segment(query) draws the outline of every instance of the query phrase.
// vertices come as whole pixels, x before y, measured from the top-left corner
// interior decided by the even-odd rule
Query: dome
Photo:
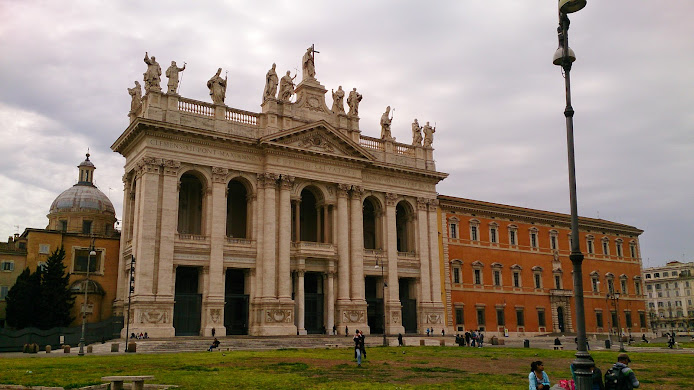
[[[106,195],[93,185],[89,184],[76,184],[59,195],[53,202],[50,208],[49,214],[74,211],[92,211],[100,213],[106,213],[115,216],[115,210],[113,205]]]

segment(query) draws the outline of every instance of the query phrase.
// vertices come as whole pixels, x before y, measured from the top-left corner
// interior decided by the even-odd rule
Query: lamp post
[[[580,10],[586,6],[586,0],[559,0],[558,4],[559,18],[558,36],[559,40],[559,47],[554,55],[553,63],[562,67],[564,73],[566,106],[564,112],[566,123],[568,164],[571,216],[571,253],[569,257],[573,266],[574,296],[576,313],[577,345],[576,359],[573,363],[575,371],[577,383],[576,390],[590,390],[592,386],[592,376],[591,367],[595,364],[589,359],[590,355],[587,351],[586,338],[584,300],[582,269],[582,262],[584,257],[580,250],[576,187],[573,124],[574,111],[571,105],[570,72],[575,55],[568,45],[569,14]]]
[[[379,266],[379,260],[377,257],[376,264],[375,268],[381,268],[382,284],[383,311],[383,346],[388,346],[386,335],[386,305],[385,288],[388,286],[384,278],[384,264],[382,258]]]
[[[617,321],[617,333],[619,341],[620,347],[620,352],[625,352],[621,330],[621,323],[619,313],[619,301],[620,293],[616,292],[610,293],[608,291],[608,297],[612,300],[616,315]]]
[[[79,349],[78,356],[83,356],[84,354],[85,335],[86,327],[86,318],[88,297],[89,279],[90,264],[92,256],[96,256],[96,252],[94,249],[94,243],[92,239],[92,243],[87,261],[87,265],[86,278],[84,284],[84,300],[82,310],[82,316],[81,337],[79,343]]]
[[[129,281],[128,304],[126,323],[125,352],[130,352],[128,351],[129,329],[130,316],[131,306],[131,296],[134,291],[134,274],[135,256],[131,254],[130,270]]]

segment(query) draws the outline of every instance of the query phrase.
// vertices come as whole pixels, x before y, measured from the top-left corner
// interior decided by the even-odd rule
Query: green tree
[[[70,292],[69,274],[66,271],[66,267],[64,263],[65,255],[65,249],[61,246],[52,253],[48,258],[42,275],[40,309],[41,307],[38,323],[38,327],[42,329],[49,329],[55,327],[64,327],[69,326],[73,319],[69,314],[74,303],[74,297]]]
[[[39,309],[39,305],[41,298],[41,280],[42,272],[39,267],[36,272],[32,273],[28,267],[18,276],[14,285],[8,292],[6,299],[6,315],[8,326],[18,329],[22,329],[28,327],[37,326],[37,319],[40,315]]]

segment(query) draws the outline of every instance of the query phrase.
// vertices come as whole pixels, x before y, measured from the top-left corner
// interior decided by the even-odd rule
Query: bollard
[[[52,349],[51,345],[46,345],[45,347],[45,351],[46,353],[50,353]]]
[[[129,342],[127,345],[127,352],[135,353],[136,351],[136,343],[134,342]]]
[[[524,342],[524,348],[530,348],[530,343],[529,339],[525,339]]]
[[[111,346],[111,352],[118,352],[119,350],[119,343],[112,343]]]
[[[87,353],[93,353],[93,346],[89,345],[88,347],[87,345]]]
[[[606,339],[605,342],[605,347],[606,349],[610,349],[611,347],[611,343],[609,339]]]
[[[421,339],[420,340],[420,346],[425,346],[425,340]]]
[[[446,346],[445,341],[446,340],[440,340],[440,346]]]
[[[69,354],[70,352],[70,346],[68,345],[64,345],[62,346],[64,353],[65,353]]]

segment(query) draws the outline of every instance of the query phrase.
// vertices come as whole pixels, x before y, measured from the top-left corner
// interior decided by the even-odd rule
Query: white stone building
[[[643,278],[645,282],[649,317],[653,331],[662,334],[674,330],[678,332],[691,332],[694,327],[694,294],[694,262],[683,263],[676,261],[671,261],[664,266],[643,269]]]
[[[157,88],[156,61],[146,58],[149,68],[145,76],[146,94],[140,99],[139,84],[129,91],[133,97],[129,125],[111,147],[126,158],[123,221],[116,313],[129,317],[130,332],[147,332],[150,336],[203,335],[217,334],[288,335],[337,331],[341,334],[359,329],[373,333],[386,333],[424,332],[427,327],[441,329],[444,325],[439,258],[436,184],[448,175],[435,170],[432,146],[410,145],[395,142],[388,131],[380,138],[361,135],[356,96],[348,98],[350,109],[347,114],[339,94],[330,110],[325,101],[326,89],[315,77],[311,47],[304,56],[304,78],[294,90],[290,77],[280,83],[280,99],[276,98],[277,76],[270,70],[260,113],[238,110],[222,104],[227,83],[218,74],[208,82],[215,104],[192,100]],[[131,308],[127,315],[131,255],[136,257]],[[376,134],[379,125],[375,123],[367,127]],[[167,90],[176,91],[176,83]]]

